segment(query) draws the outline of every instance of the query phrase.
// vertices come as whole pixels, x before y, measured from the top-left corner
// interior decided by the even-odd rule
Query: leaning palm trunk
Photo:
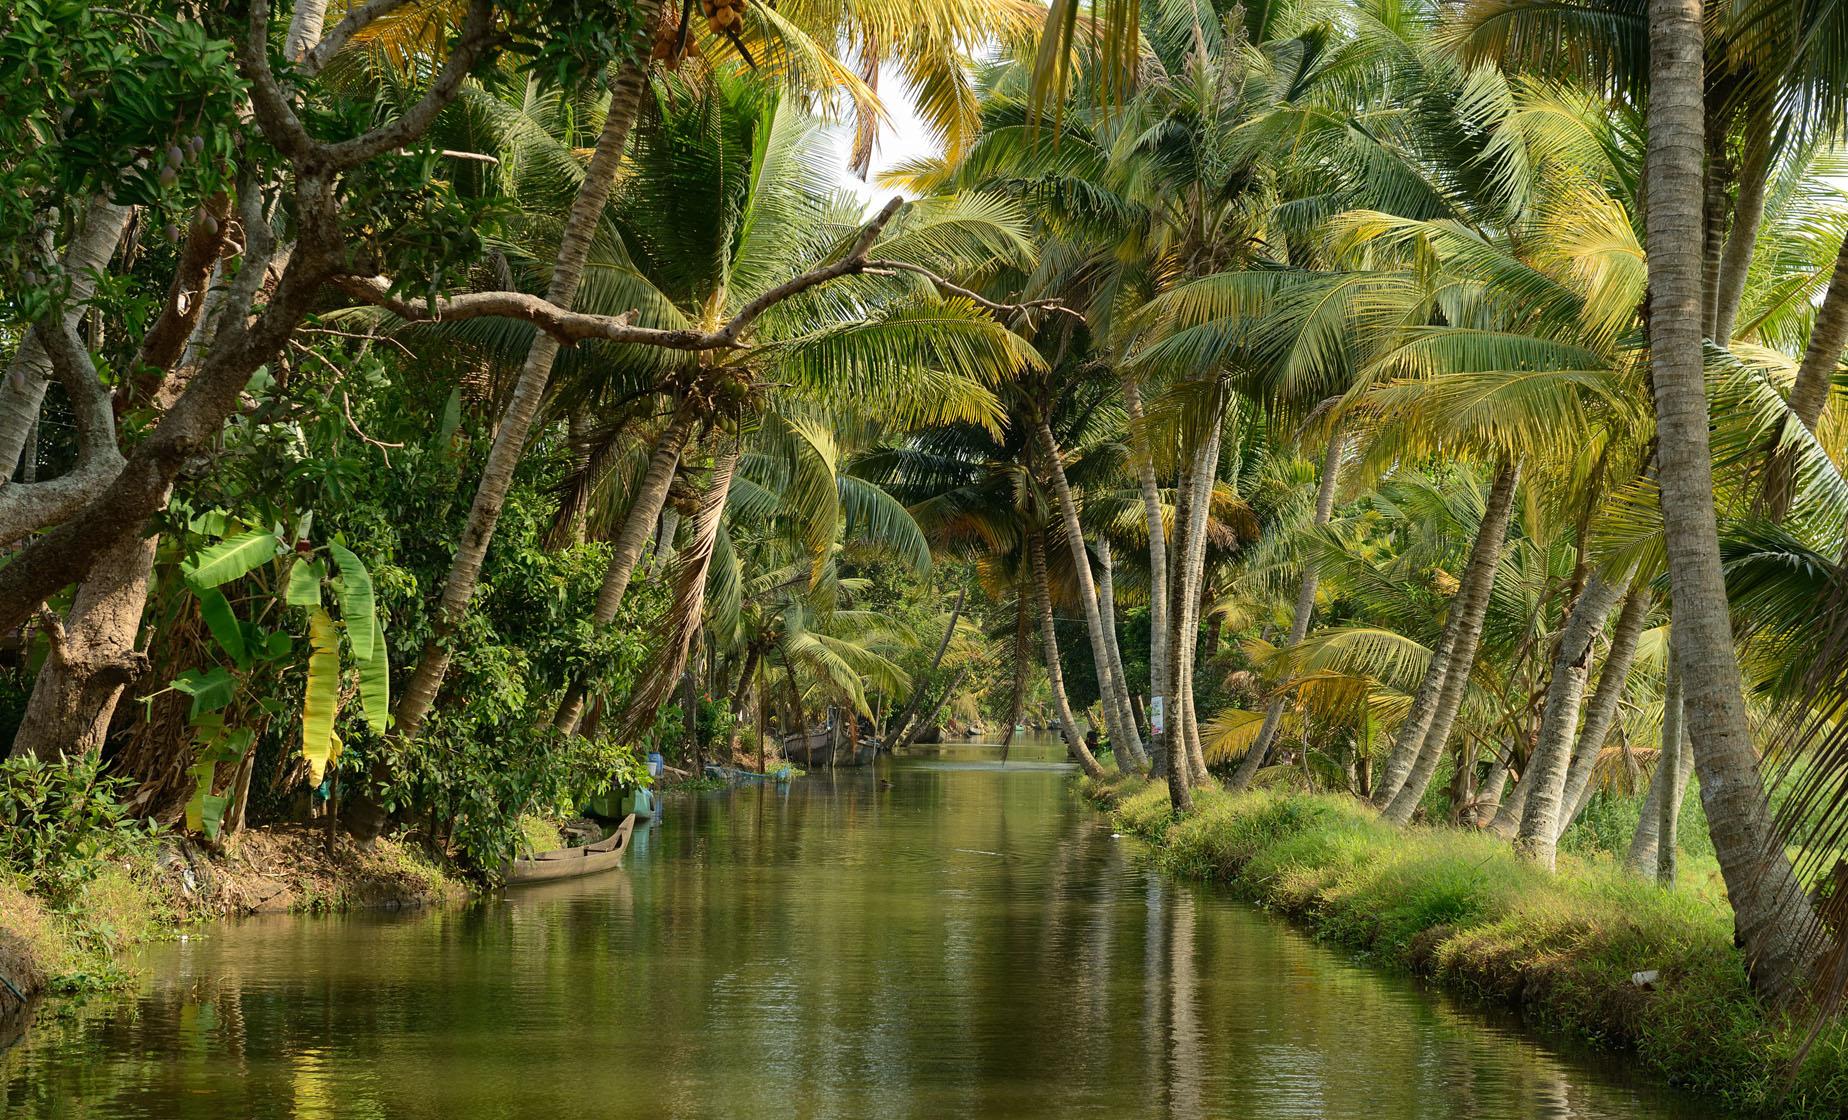
[[[696,410],[683,401],[657,441],[630,508],[613,543],[610,560],[593,609],[592,623],[598,630],[613,623],[642,552],[666,502],[683,451],[696,419]],[[584,681],[574,681],[568,689],[553,720],[555,728],[567,734],[574,733],[581,715],[585,690]]]
[[[1641,878],[1657,876],[1665,797],[1674,801],[1676,818],[1692,768],[1688,753],[1680,679],[1671,651],[1664,692],[1661,747],[1635,832],[1624,861],[1625,869]]]
[[[1774,141],[1769,99],[1760,99],[1746,125],[1744,158],[1739,170],[1734,214],[1722,256],[1715,297],[1715,324],[1711,337],[1721,348],[1730,346],[1737,315],[1747,280],[1762,219],[1774,148]]]
[[[1579,815],[1589,797],[1592,779],[1610,731],[1615,724],[1618,709],[1648,613],[1650,603],[1647,589],[1637,586],[1627,597],[1617,620],[1596,691],[1592,697],[1567,779],[1561,803],[1564,809],[1557,832],[1561,835]]]
[[[1402,825],[1410,821],[1426,791],[1445,750],[1469,680],[1493,588],[1512,511],[1518,471],[1512,462],[1505,459],[1498,467],[1468,565],[1452,609],[1458,614],[1448,655],[1449,662],[1428,731],[1402,787],[1387,805],[1384,815],[1389,821]]]
[[[1126,704],[1120,704],[1090,561],[1076,505],[1067,480],[1061,455],[1045,415],[1042,411],[1037,418],[1037,432],[1046,461],[1045,469],[1054,489],[1072,558],[1094,662],[1098,688],[1108,732],[1117,755],[1138,771],[1145,768],[1140,739]]]
[[[1194,679],[1198,645],[1199,613],[1204,575],[1204,559],[1211,500],[1216,481],[1223,426],[1223,416],[1215,416],[1190,472],[1184,547],[1176,586],[1175,635],[1172,652],[1177,733],[1192,782],[1202,785],[1210,781],[1200,743],[1193,699]]]
[[[1097,544],[1099,611],[1104,621],[1104,635],[1110,660],[1116,703],[1125,724],[1137,738],[1134,742],[1136,754],[1127,760],[1118,752],[1119,769],[1128,768],[1137,772],[1146,772],[1151,764],[1139,738],[1140,727],[1128,688],[1127,677],[1117,632],[1112,549],[1106,534],[1100,533]]]
[[[1122,391],[1130,423],[1131,445],[1149,536],[1150,638],[1150,739],[1147,751],[1155,771],[1165,770],[1167,760],[1165,727],[1171,698],[1163,696],[1170,682],[1169,582],[1166,528],[1151,446],[1144,420],[1139,383],[1132,375],[1122,377]],[[1159,731],[1156,726],[1158,715],[1164,727]]]
[[[495,436],[437,610],[430,637],[394,711],[397,732],[407,738],[416,736],[436,698],[450,659],[448,643],[466,613],[517,466],[546,391],[559,343],[550,333],[536,330],[527,356]],[[606,206],[643,93],[648,48],[662,0],[639,0],[630,47],[636,60],[625,63],[613,85],[605,123],[566,222],[545,298],[551,303],[568,309],[574,304],[595,231]]]
[[[1285,697],[1280,693],[1271,700],[1257,738],[1234,774],[1229,787],[1235,791],[1244,790],[1262,765],[1278,732],[1285,705]],[[1332,515],[1340,463],[1346,444],[1345,437],[1338,431],[1330,435],[1325,453],[1312,525],[1318,529],[1328,524]],[[1305,564],[1300,584],[1290,631],[1283,650],[1292,650],[1306,638],[1314,607],[1319,575],[1312,564]]]
[[[1844,240],[1795,378],[1788,402],[1791,413],[1811,434],[1815,432],[1828,401],[1834,375],[1848,341],[1848,240]],[[1767,511],[1772,520],[1781,521],[1787,514],[1794,495],[1796,463],[1790,449],[1774,448],[1766,474],[1764,488]]]
[[[1613,582],[1594,570],[1567,618],[1552,658],[1547,695],[1536,744],[1523,779],[1529,789],[1514,847],[1517,854],[1551,871],[1555,867],[1557,838],[1561,828],[1562,805],[1572,757],[1571,746],[1589,676],[1595,640],[1623,592],[1626,581]]]
[[[1041,629],[1044,661],[1055,713],[1069,748],[1074,753],[1086,775],[1094,780],[1104,780],[1105,773],[1084,742],[1072,713],[1065,689],[1048,580],[1044,533],[1037,529],[1027,535],[1034,591]]]
[[[740,452],[735,439],[717,455],[708,487],[691,527],[690,540],[677,558],[661,659],[648,669],[631,697],[623,716],[622,735],[630,742],[652,728],[659,709],[667,703],[686,668],[703,620],[707,580]]]
[[[1757,990],[1780,999],[1795,993],[1811,958],[1803,933],[1813,927],[1814,913],[1777,838],[1746,716],[1718,542],[1701,331],[1701,220],[1704,84],[1701,0],[1650,0],[1647,178],[1648,318],[1657,426],[1660,499],[1671,584],[1673,637],[1682,684],[1685,720],[1712,839]]]
[[[960,588],[942,636],[926,672],[916,683],[904,709],[890,727],[889,732],[880,746],[880,750],[889,752],[902,742],[908,744],[915,740],[917,732],[910,729],[936,675],[954,635],[965,602],[967,585]]]

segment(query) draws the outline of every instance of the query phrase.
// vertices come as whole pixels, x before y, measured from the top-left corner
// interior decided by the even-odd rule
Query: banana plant
[[[345,659],[357,676],[360,718],[381,734],[388,724],[390,666],[371,576],[365,564],[338,535],[318,545],[309,538],[313,515],[305,515],[293,534],[285,536],[280,528],[251,528],[219,539],[181,567],[211,637],[229,664],[189,670],[170,684],[193,699],[189,719],[202,751],[192,771],[198,784],[187,810],[187,827],[216,837],[233,798],[211,793],[217,764],[242,762],[255,737],[252,729],[230,729],[223,713],[237,695],[239,683],[264,666],[283,666],[301,656],[295,636],[284,629],[270,630],[241,614],[222,588],[235,581],[271,569],[275,578],[260,583],[279,589],[283,606],[305,612],[307,628],[305,692],[300,713],[300,748],[313,784],[320,785],[327,767],[338,760],[343,745],[335,729],[342,689],[343,663],[341,635],[345,633]],[[273,700],[256,701],[270,715],[285,714]],[[271,589],[242,601],[248,607],[278,593]],[[195,523],[211,529],[208,518]]]

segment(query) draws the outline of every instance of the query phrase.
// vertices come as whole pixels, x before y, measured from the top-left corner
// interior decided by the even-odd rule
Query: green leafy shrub
[[[47,763],[29,755],[0,761],[0,867],[23,880],[29,889],[57,905],[74,897],[86,884],[96,879],[110,861],[147,855],[153,842],[148,827],[130,818],[119,796],[125,783],[103,775],[100,756],[91,754]]]

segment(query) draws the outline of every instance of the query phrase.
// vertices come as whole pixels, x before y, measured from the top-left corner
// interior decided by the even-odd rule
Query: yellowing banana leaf
[[[302,752],[310,767],[312,785],[320,785],[327,764],[338,756],[333,728],[339,695],[339,659],[337,633],[332,619],[325,610],[317,606],[310,613],[310,638],[312,649],[308,663],[302,715]]]

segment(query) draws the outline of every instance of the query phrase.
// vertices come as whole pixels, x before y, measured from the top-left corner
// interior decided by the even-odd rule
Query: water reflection
[[[992,749],[947,745],[879,770],[814,774],[787,787],[750,787],[670,801],[666,822],[638,835],[630,868],[586,881],[531,887],[472,908],[423,914],[249,921],[153,951],[146,990],[128,1004],[94,1005],[38,1027],[0,1059],[0,1117],[495,1117],[617,1112],[677,1117],[927,1118],[1053,1117],[1614,1118],[1712,1115],[1682,1098],[1619,1081],[1613,1069],[1558,1056],[1512,1029],[1343,958],[1209,889],[1162,880],[1069,793],[1058,747],[1041,744],[996,767]]]

